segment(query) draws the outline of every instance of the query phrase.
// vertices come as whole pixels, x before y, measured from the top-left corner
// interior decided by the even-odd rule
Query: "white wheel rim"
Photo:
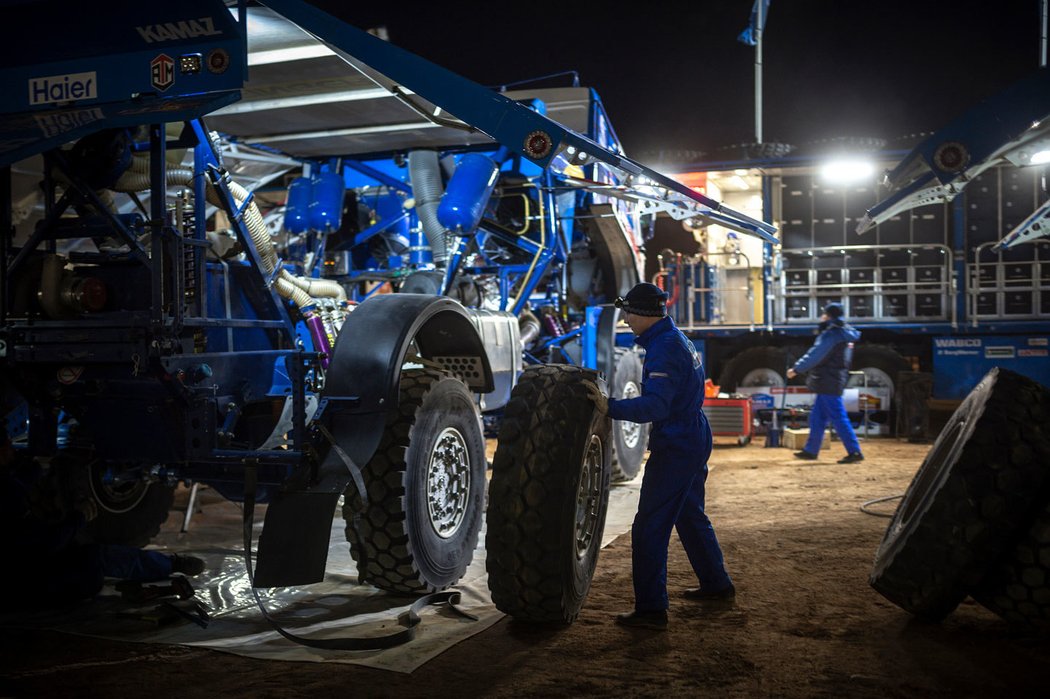
[[[738,386],[744,387],[767,386],[784,387],[786,384],[785,377],[775,370],[764,367],[751,370],[744,375],[738,383]]]
[[[131,511],[142,502],[151,485],[148,480],[137,480],[133,482],[121,484],[107,483],[104,478],[96,478],[98,462],[93,462],[88,465],[89,471],[88,481],[94,500],[100,509],[113,514],[124,514]]]
[[[641,424],[629,421],[617,421],[617,426],[620,431],[624,444],[629,449],[634,449],[639,443],[641,436],[642,428]],[[638,385],[632,381],[628,381],[624,387],[621,397],[624,399],[631,399],[640,396],[640,391]]]
[[[436,534],[443,539],[451,538],[459,529],[465,518],[470,493],[471,479],[470,459],[465,440],[461,433],[453,427],[447,427],[441,432],[436,441],[430,459],[427,474],[427,505],[431,525]]]

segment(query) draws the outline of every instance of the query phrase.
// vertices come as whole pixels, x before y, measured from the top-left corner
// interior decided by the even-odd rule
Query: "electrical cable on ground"
[[[866,509],[870,505],[897,499],[903,498],[904,494],[897,494],[899,495],[894,495],[877,498],[865,502],[860,506],[860,510],[864,513],[869,515],[889,518],[893,517],[893,513],[888,513],[876,512]]]

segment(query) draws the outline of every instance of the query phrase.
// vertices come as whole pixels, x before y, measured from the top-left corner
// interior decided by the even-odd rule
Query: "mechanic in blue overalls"
[[[711,430],[701,409],[704,398],[705,374],[699,354],[666,313],[667,294],[653,284],[640,283],[615,302],[636,337],[636,343],[645,349],[642,396],[630,399],[606,399],[595,384],[589,387],[594,402],[613,419],[642,423],[651,422],[650,453],[644,472],[637,513],[632,528],[632,567],[635,598],[635,611],[617,616],[617,622],[625,626],[658,629],[667,628],[667,558],[671,529],[676,528],[701,587],[685,591],[684,597],[695,600],[727,600],[735,597],[735,588],[725,568],[722,551],[704,509],[707,462],[712,450]]]
[[[860,337],[860,332],[846,323],[843,317],[844,310],[841,304],[832,302],[825,306],[819,327],[820,332],[813,345],[786,373],[789,379],[808,371],[806,386],[818,395],[809,417],[809,434],[806,444],[801,451],[793,453],[795,457],[806,460],[817,460],[828,422],[832,423],[848,454],[837,463],[856,463],[864,460],[860,446],[845,409],[842,397],[847,381],[852,358],[853,345]]]

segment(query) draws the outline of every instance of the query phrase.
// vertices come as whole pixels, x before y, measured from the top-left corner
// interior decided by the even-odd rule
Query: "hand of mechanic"
[[[583,385],[587,388],[588,396],[592,401],[597,409],[601,414],[606,414],[608,410],[608,398],[594,381],[584,381]]]
[[[786,373],[788,379],[791,379],[797,376],[797,372],[793,369],[788,369]]]
[[[94,498],[88,497],[81,497],[74,505],[75,510],[79,512],[83,515],[85,522],[90,522],[96,518],[98,514],[98,508]]]

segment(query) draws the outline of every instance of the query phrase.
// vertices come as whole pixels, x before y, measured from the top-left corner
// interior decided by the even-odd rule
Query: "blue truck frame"
[[[6,400],[25,399],[29,432],[18,447],[26,457],[50,459],[52,465],[80,469],[118,505],[138,508],[147,492],[169,492],[178,480],[208,482],[230,499],[268,502],[254,586],[306,584],[323,576],[332,511],[351,481],[367,504],[362,471],[378,449],[388,418],[399,407],[402,369],[409,359],[431,366],[451,359],[465,390],[485,396],[495,389],[494,373],[476,313],[437,293],[376,295],[351,308],[342,285],[302,274],[302,260],[280,261],[260,224],[256,196],[235,183],[205,115],[238,99],[246,73],[248,3],[229,9],[220,1],[200,0],[160,7],[115,2],[77,27],[58,26],[46,50],[16,34],[27,26],[47,26],[53,13],[77,13],[75,2],[22,3],[5,41],[15,57],[0,72],[5,101],[0,118],[0,288],[0,351]],[[771,241],[775,227],[740,214],[494,91],[484,88],[296,0],[275,0],[264,4],[336,49],[380,72],[402,98],[402,86],[435,103],[536,169],[549,197],[554,177],[681,218],[698,216]],[[14,164],[39,156],[44,214],[25,240],[15,240]],[[209,257],[205,201],[225,213],[246,258],[237,264]],[[584,361],[600,364],[615,321],[598,309],[578,332],[591,338]],[[566,256],[572,241],[567,237],[549,245],[514,241],[546,266]],[[105,198],[112,191],[128,192],[140,212],[119,214]],[[514,311],[535,295],[535,277],[510,305],[502,293],[499,308]],[[596,161],[608,177],[581,178],[579,173]],[[143,532],[167,514],[161,497]],[[192,167],[166,162],[192,149]],[[96,251],[80,249],[71,242],[93,240]],[[169,184],[184,188],[174,202],[168,198]],[[136,199],[136,192],[149,192],[148,207]],[[355,170],[375,174],[366,161]]]

